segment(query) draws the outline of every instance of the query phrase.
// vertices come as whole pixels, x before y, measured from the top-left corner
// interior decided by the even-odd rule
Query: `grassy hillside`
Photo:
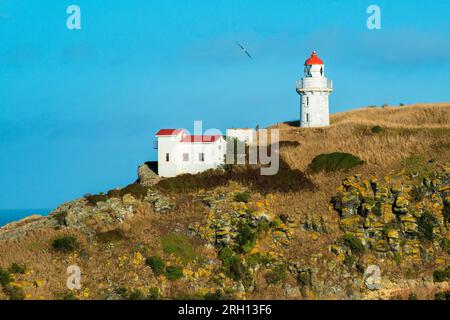
[[[403,256],[371,249],[359,250],[359,240],[346,233],[354,227],[359,228],[361,217],[354,215],[349,223],[333,205],[333,199],[340,200],[339,210],[353,210],[349,204],[355,195],[363,199],[372,184],[384,189],[383,181],[394,191],[400,185],[413,206],[427,208],[441,221],[430,231],[439,234],[439,242],[447,237],[444,203],[447,189],[437,184],[441,193],[417,195],[409,187],[420,186],[422,179],[437,180],[433,172],[441,172],[450,159],[450,103],[396,107],[372,107],[332,115],[331,127],[311,129],[298,128],[288,123],[273,126],[280,129],[282,168],[279,174],[269,179],[255,176],[255,170],[239,169],[225,173],[215,172],[164,180],[152,188],[134,184],[124,189],[72,201],[56,209],[50,218],[34,218],[0,230],[0,279],[8,273],[13,278],[1,285],[0,298],[11,298],[21,292],[26,299],[44,299],[78,298],[82,299],[183,298],[312,299],[321,298],[342,299],[407,297],[411,292],[422,298],[433,298],[435,292],[448,289],[447,281],[433,282],[432,273],[449,265],[449,257],[441,243],[426,243],[425,247],[433,251],[433,259],[418,259],[417,255]],[[313,171],[310,163],[318,156],[334,153],[354,155],[349,161],[357,165],[349,169],[333,171]],[[377,263],[384,269],[383,290],[372,292],[364,289],[362,269],[370,263]],[[83,271],[82,290],[71,292],[66,288],[66,268],[73,263],[79,265]],[[400,193],[394,199],[371,199],[373,208],[382,200],[386,202],[384,206],[404,210]],[[384,221],[381,232],[389,236],[396,227]],[[13,272],[13,263],[26,267],[25,273]],[[54,241],[62,237],[75,237],[76,246],[72,238]]]

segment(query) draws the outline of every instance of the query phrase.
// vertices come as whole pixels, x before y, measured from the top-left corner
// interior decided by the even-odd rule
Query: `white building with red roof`
[[[158,175],[162,177],[173,177],[182,174],[195,174],[209,169],[213,169],[217,168],[225,163],[226,145],[226,141],[222,135],[190,135],[185,129],[160,129],[156,135],[157,140],[158,160]]]
[[[297,91],[301,97],[300,126],[303,127],[321,127],[330,125],[329,114],[329,97],[333,90],[332,82],[325,77],[325,67],[323,61],[318,57],[316,52],[313,50],[311,57],[305,61],[304,77],[300,80],[297,81]]]

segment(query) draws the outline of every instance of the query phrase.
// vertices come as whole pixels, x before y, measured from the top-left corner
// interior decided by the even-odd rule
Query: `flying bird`
[[[236,42],[237,45],[241,48],[242,52],[244,52],[250,59],[254,59],[252,57],[246,49],[240,44]]]

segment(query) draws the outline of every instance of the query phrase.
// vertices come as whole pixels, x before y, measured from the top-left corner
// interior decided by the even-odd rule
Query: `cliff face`
[[[448,290],[450,234],[450,105],[391,108],[372,108],[335,115],[329,128],[303,129],[280,124],[282,166],[278,175],[261,178],[253,168],[238,167],[228,170],[160,180],[145,164],[138,169],[138,181],[124,188],[82,198],[61,205],[47,218],[33,217],[0,229],[0,298],[55,299],[162,299],[183,298],[219,299],[231,298],[254,299],[346,299],[409,298],[434,299],[435,295]],[[82,271],[81,289],[72,291],[67,288],[67,267],[78,265]],[[373,290],[367,284],[367,267],[375,264],[381,271],[380,286]],[[349,153],[362,160],[340,169],[346,156],[339,155],[339,163],[333,163],[333,152]],[[324,155],[324,163],[315,163],[317,155]]]

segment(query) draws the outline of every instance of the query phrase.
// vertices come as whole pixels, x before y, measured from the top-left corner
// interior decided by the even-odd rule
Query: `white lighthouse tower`
[[[313,51],[311,57],[305,62],[304,77],[300,80],[297,81],[297,91],[301,98],[300,127],[320,127],[329,125],[329,96],[332,91],[332,81],[327,79],[325,76],[325,67],[323,62],[317,55],[315,51]]]

